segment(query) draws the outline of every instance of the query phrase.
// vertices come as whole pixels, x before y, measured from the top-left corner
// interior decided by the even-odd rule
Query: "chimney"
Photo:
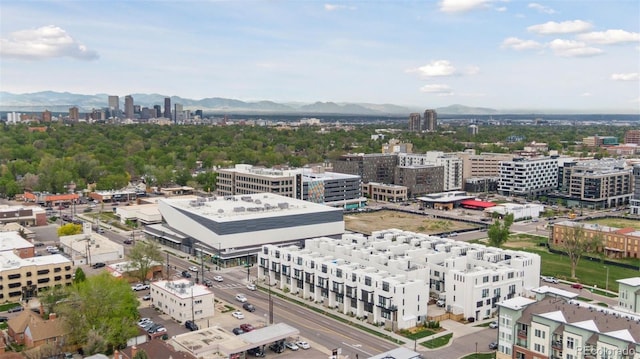
[[[134,358],[136,356],[137,350],[137,346],[133,345],[131,348],[131,358]]]
[[[57,318],[57,314],[55,313],[50,313],[49,316],[49,320],[55,320]]]
[[[120,359],[120,355],[118,350],[116,350],[118,349],[114,350],[113,357],[115,359]]]
[[[40,316],[43,317],[44,317],[45,312],[44,311],[44,307],[41,301],[40,303],[40,308],[39,306],[40,312]]]

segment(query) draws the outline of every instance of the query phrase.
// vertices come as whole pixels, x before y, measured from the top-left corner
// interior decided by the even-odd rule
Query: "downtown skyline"
[[[138,1],[134,2],[20,1],[3,1],[0,19],[0,90],[15,93],[54,91],[88,94],[106,93],[122,96],[134,93],[153,93],[197,99],[219,97],[250,101],[300,102],[309,103],[320,101],[391,104],[410,107],[438,108],[454,104],[501,109],[611,113],[640,113],[640,5],[634,1],[612,1],[605,4],[591,1],[524,2],[520,1],[462,0],[400,2],[312,2],[286,1],[272,2]]]

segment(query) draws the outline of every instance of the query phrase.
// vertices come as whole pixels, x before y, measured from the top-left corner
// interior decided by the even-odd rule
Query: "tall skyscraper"
[[[424,123],[423,130],[429,131],[431,132],[436,131],[437,127],[437,114],[435,110],[433,109],[426,109],[424,113]]]
[[[69,108],[69,120],[74,121],[78,121],[80,117],[79,116],[79,111],[78,107],[74,107],[76,106]]]
[[[125,95],[125,103],[124,107],[125,113],[125,118],[129,119],[133,119],[134,117],[134,101],[132,96],[131,95],[127,95],[126,97]]]
[[[113,111],[117,112],[120,110],[119,107],[119,96],[108,96],[108,106],[110,111],[115,112]]]
[[[183,111],[183,105],[181,104],[175,104],[174,107],[174,122],[182,121],[184,120]]]
[[[160,105],[154,105],[153,108],[156,111],[152,113],[152,118],[154,118],[161,117],[162,113],[162,110]]]
[[[171,101],[170,97],[166,97],[164,100],[164,117],[168,119],[170,119],[172,118],[171,113]]]
[[[420,113],[411,113],[409,116],[409,131],[416,132],[420,132],[421,130],[421,117]]]

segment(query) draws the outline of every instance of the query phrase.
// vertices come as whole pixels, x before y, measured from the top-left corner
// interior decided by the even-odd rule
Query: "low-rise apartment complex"
[[[29,258],[21,258],[10,251],[0,252],[0,270],[1,274],[0,279],[0,302],[9,301],[16,301],[23,299],[35,297],[39,289],[55,287],[56,285],[63,286],[68,285],[72,283],[73,268],[70,260],[60,254],[56,254]]]
[[[181,279],[172,281],[162,280],[151,283],[150,293],[152,304],[173,319],[183,323],[188,320],[192,320],[196,321],[205,318],[213,318],[215,311],[214,293],[205,286],[194,283],[186,279]]]
[[[274,245],[264,245],[259,255],[259,279],[276,284],[279,288],[339,310],[343,313],[367,319],[370,323],[381,323],[389,327],[400,329],[414,326],[425,321],[427,313],[427,305],[431,296],[444,297],[446,301],[446,309],[452,313],[480,319],[491,317],[497,309],[497,302],[519,295],[529,295],[531,290],[539,285],[540,257],[535,254],[505,250],[443,238],[393,229],[381,231],[373,232],[371,236],[349,233],[343,235],[341,239],[316,238],[305,241],[304,249],[294,246],[279,247]]]
[[[522,359],[529,358],[568,359],[599,359],[612,358],[633,359],[640,350],[640,316],[633,315],[574,300],[553,296],[548,296],[538,301],[527,298],[517,297],[499,303],[499,319],[497,359]]]

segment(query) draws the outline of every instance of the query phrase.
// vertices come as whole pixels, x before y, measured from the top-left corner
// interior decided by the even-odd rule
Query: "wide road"
[[[372,356],[392,349],[398,346],[390,342],[356,329],[349,325],[333,320],[311,310],[291,303],[272,294],[273,310],[273,318],[275,323],[286,323],[300,330],[300,336],[308,339],[328,349],[341,348],[343,355],[355,358],[357,353],[360,357]],[[240,304],[235,299],[235,294],[243,293],[257,309],[256,313],[263,313],[264,321],[268,321],[269,305],[269,295],[261,290],[251,291],[246,289],[246,270],[241,268],[227,270],[223,273],[225,285],[238,284],[236,288],[214,289],[217,298],[228,301],[233,304]]]

